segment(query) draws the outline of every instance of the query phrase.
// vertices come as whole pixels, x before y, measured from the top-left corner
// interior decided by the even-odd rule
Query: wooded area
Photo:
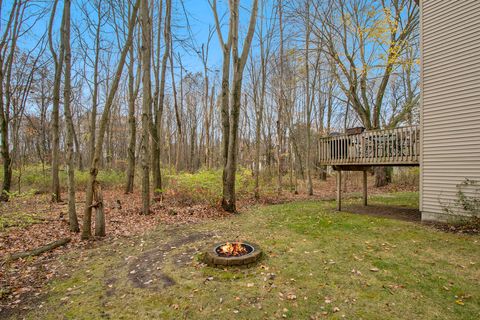
[[[142,196],[141,214],[149,214],[152,203],[164,199],[166,184],[161,175],[221,168],[223,172],[221,206],[228,212],[236,212],[236,174],[239,167],[251,169],[255,180],[254,197],[261,198],[261,177],[276,185],[277,193],[298,191],[298,181],[305,181],[308,194],[313,194],[313,179],[326,179],[328,168],[320,163],[322,156],[322,138],[351,127],[360,126],[369,130],[417,124],[419,94],[418,9],[413,0],[335,0],[323,1],[255,0],[240,4],[240,0],[208,1],[209,17],[202,17],[208,32],[200,35],[194,28],[197,18],[189,10],[189,2],[167,0],[22,1],[1,1],[0,83],[1,159],[3,165],[1,201],[7,201],[14,192],[29,188],[22,180],[22,169],[38,164],[49,181],[52,202],[62,202],[62,191],[67,191],[70,231],[82,231],[82,239],[91,238],[92,212],[95,216],[95,236],[105,236],[105,221],[99,172],[104,169],[125,172],[124,190],[127,194],[141,188]],[[88,171],[83,222],[79,225],[76,208],[76,173]],[[376,169],[378,187],[388,182],[385,168]],[[65,170],[67,174],[67,185],[61,185],[59,175]]]

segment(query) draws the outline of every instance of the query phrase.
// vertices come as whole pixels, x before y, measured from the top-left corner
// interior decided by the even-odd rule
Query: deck
[[[375,166],[379,165],[384,166],[414,166],[419,165],[420,143],[420,130],[418,126],[410,126],[401,128],[365,131],[355,134],[344,134],[326,137],[320,140],[320,164],[324,165],[341,166]]]
[[[331,165],[337,172],[336,178],[337,192],[337,210],[341,212],[342,204],[342,171],[363,171],[363,204],[367,207],[367,171],[373,166],[419,166],[420,144],[420,130],[418,126],[410,126],[392,129],[375,130],[363,131],[363,128],[355,128],[347,130],[347,133],[338,135],[331,135],[320,140],[320,164],[325,165]]]

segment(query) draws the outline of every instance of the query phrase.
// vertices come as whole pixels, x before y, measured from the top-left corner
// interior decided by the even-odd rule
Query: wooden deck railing
[[[363,133],[349,135],[345,134],[321,138],[320,143],[320,163],[326,165],[419,165],[419,160],[420,148],[419,144],[420,138],[420,129],[416,126],[391,129],[364,131]]]

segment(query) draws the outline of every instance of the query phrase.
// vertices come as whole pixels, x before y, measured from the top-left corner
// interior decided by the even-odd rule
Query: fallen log
[[[58,247],[65,245],[71,241],[71,238],[64,238],[57,240],[46,245],[30,250],[22,252],[12,254],[6,257],[2,264],[19,259],[28,257],[32,256],[36,256],[48,251],[50,251]]]

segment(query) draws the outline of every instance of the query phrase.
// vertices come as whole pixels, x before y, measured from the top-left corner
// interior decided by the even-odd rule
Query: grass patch
[[[420,224],[333,211],[334,202],[305,201],[301,202],[255,208],[232,218],[179,227],[161,228],[149,234],[120,243],[109,244],[89,251],[87,260],[70,257],[73,269],[68,279],[55,281],[50,286],[50,293],[44,305],[26,316],[30,319],[94,319],[101,318],[124,319],[311,319],[319,318],[346,319],[472,319],[480,317],[480,286],[480,237],[445,233]],[[179,265],[177,260],[184,254],[217,242],[221,239],[238,238],[258,243],[267,255],[256,267],[248,269],[234,268],[223,270],[207,267],[196,262]],[[192,233],[210,233],[217,237],[172,247],[164,256],[161,271],[173,279],[176,284],[161,290],[135,287],[129,279],[133,270],[139,272],[135,259],[164,246],[181,237]],[[418,196],[415,192],[371,197],[371,203],[411,206],[416,206]],[[153,259],[147,268],[154,274],[156,269]]]

